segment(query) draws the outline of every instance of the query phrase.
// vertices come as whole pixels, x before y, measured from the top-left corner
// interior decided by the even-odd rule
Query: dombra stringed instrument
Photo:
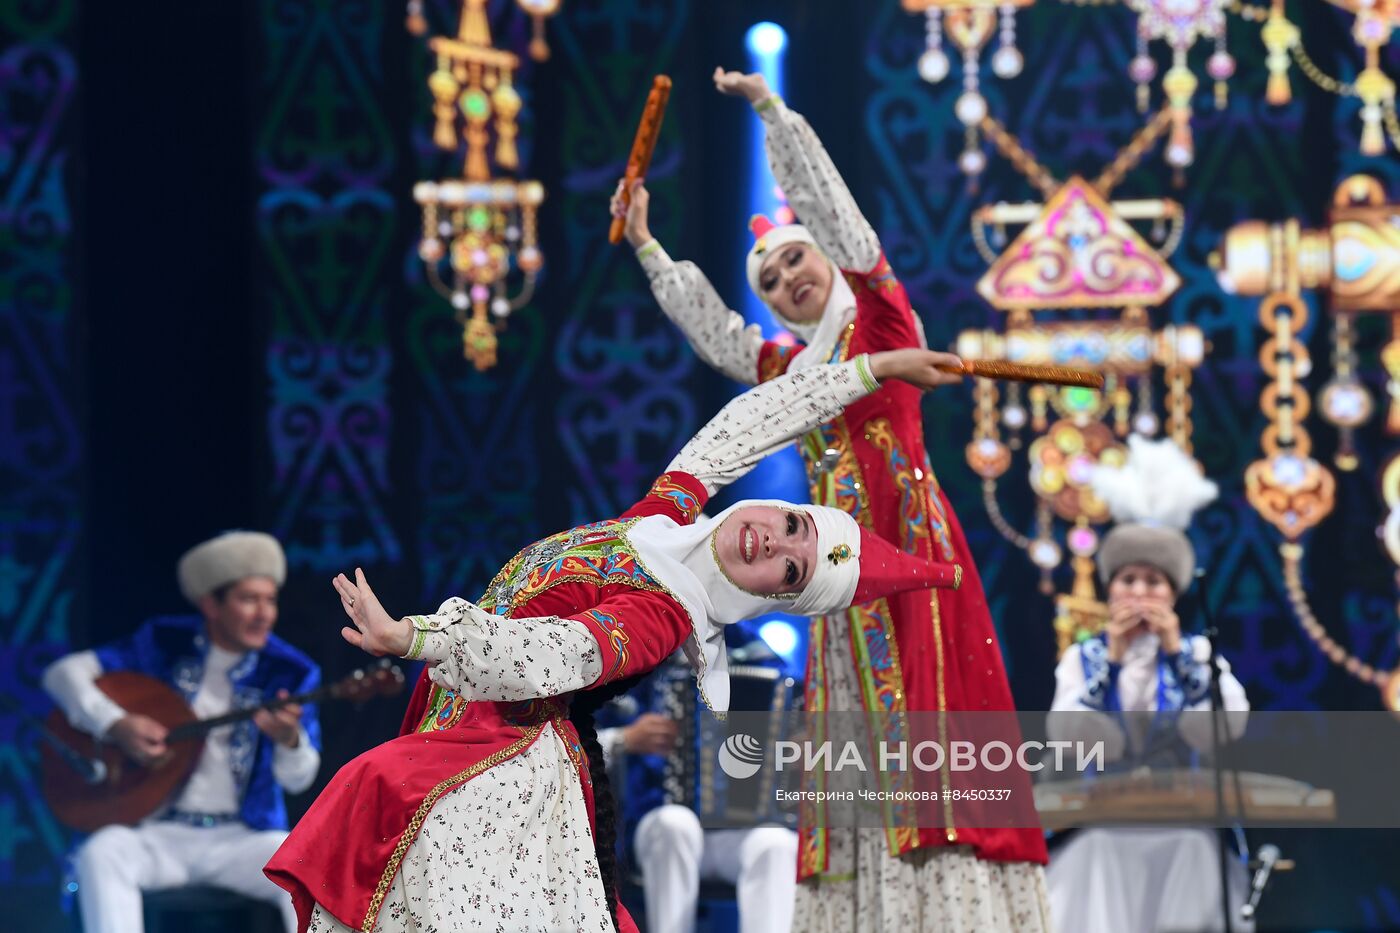
[[[61,710],[54,710],[44,725],[50,734],[41,746],[42,793],[58,821],[78,831],[91,832],[110,824],[134,825],[160,808],[186,781],[197,765],[207,734],[217,728],[250,719],[258,712],[288,705],[340,700],[356,702],[399,693],[406,682],[402,671],[386,660],[371,668],[357,670],[334,684],[206,719],[198,719],[182,695],[166,683],[143,674],[121,671],[105,674],[95,681],[96,686],[129,713],[148,716],[167,728],[168,754],[149,765],[137,764],[114,743],[93,737],[71,726]]]

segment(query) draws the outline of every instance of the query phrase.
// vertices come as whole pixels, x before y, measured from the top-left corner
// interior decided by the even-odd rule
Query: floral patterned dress
[[[739,621],[694,619],[649,569],[626,535],[633,523],[658,514],[684,526],[695,521],[709,497],[768,453],[878,388],[864,359],[792,375],[739,396],[690,441],[640,502],[617,519],[576,527],[531,545],[505,565],[477,603],[449,598],[434,614],[410,617],[416,634],[408,657],[430,661],[407,711],[401,736],[362,754],[339,771],[270,862],[266,873],[291,893],[302,931],[605,931],[613,929],[592,839],[593,793],[586,759],[568,715],[568,695],[653,669],[686,642],[706,639],[701,626]],[[621,931],[637,929],[624,909],[617,905]]]
[[[806,679],[806,709],[885,713],[1013,710],[1014,705],[986,599],[965,536],[927,458],[919,393],[893,382],[813,431],[800,442],[815,503],[843,509],[877,534],[928,560],[956,562],[968,571],[959,590],[900,594],[813,621]],[[1049,927],[1042,866],[1048,858],[1040,829],[986,827],[948,803],[936,818],[890,803],[883,830],[826,829],[821,813],[804,811],[797,870],[800,880],[793,930],[901,932],[986,929],[1035,931]],[[838,339],[830,360],[924,343],[921,323],[854,198],[807,121],[774,96],[755,106],[764,122],[770,167],[798,218],[849,285],[856,302],[855,316]],[[654,240],[637,250],[655,298],[704,361],[730,377],[749,384],[781,377],[803,347],[766,340],[726,304],[694,263],[673,261]],[[897,745],[905,736],[893,732],[880,737]],[[1014,793],[1030,796],[1026,781]],[[900,716],[882,719],[897,729]]]

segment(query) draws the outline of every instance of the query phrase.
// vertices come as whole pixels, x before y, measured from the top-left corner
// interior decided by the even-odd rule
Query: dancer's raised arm
[[[630,204],[625,210],[625,236],[634,249],[656,299],[663,312],[682,332],[697,355],[706,363],[727,377],[746,385],[753,385],[758,379],[758,360],[764,339],[757,325],[748,325],[740,314],[730,309],[701,270],[691,261],[674,262],[650,232],[648,223],[649,193],[639,179],[633,185]],[[624,216],[620,183],[611,205],[614,216]]]
[[[795,371],[752,388],[731,401],[686,444],[667,469],[687,473],[699,479],[711,495],[746,474],[760,461],[811,430],[839,415],[847,405],[877,390],[883,381],[897,378],[923,390],[958,382],[962,377],[936,368],[940,365],[961,365],[954,354],[911,348],[863,355],[844,363],[823,365]]]
[[[713,79],[721,93],[746,98],[765,124],[765,146],[774,178],[800,223],[808,229],[823,252],[842,269],[864,272],[873,269],[882,253],[878,237],[859,209],[850,190],[806,119],[786,106],[783,100],[772,92],[761,74],[744,74],[717,68]]]

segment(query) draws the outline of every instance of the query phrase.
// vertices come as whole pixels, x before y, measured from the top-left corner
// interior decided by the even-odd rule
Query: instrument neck
[[[329,695],[332,687],[324,686],[314,690],[287,697],[273,699],[258,705],[237,710],[218,716],[186,723],[171,729],[166,738],[166,742],[184,741],[201,739],[214,729],[252,718],[258,711],[274,709],[293,704],[301,704],[317,702]]]

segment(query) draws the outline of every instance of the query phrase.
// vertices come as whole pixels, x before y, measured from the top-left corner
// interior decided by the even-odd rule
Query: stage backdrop
[[[523,172],[547,186],[541,221],[546,269],[536,301],[510,321],[495,370],[477,374],[463,359],[451,311],[423,282],[410,187],[455,163],[430,146],[427,50],[403,29],[403,4],[362,0],[287,0],[173,7],[0,0],[0,185],[0,331],[0,613],[6,693],[42,713],[38,671],[58,653],[128,633],[150,614],[181,610],[172,567],[185,547],[229,527],[262,527],[282,537],[292,565],[278,632],[313,654],[333,678],[364,660],[341,641],[330,576],[363,565],[391,612],[425,612],[450,595],[473,597],[510,553],[542,534],[623,511],[733,388],[697,361],[656,309],[629,249],[605,245],[606,208],[652,74],[670,73],[676,86],[651,176],[654,230],[674,257],[695,259],[728,293],[746,249],[747,108],[712,92],[709,71],[744,63],[743,32],[761,18],[786,26],[789,102],[810,118],[872,220],[936,347],[995,318],[972,288],[985,267],[968,236],[969,210],[990,200],[1033,197],[1030,187],[995,155],[975,197],[955,166],[963,139],[951,112],[957,81],[932,89],[916,73],[924,26],[890,0],[856,3],[568,0],[548,26],[553,58],[521,69]],[[1364,169],[1400,193],[1400,165],[1355,155],[1355,102],[1324,95],[1295,75],[1292,107],[1265,107],[1257,26],[1230,25],[1240,69],[1224,112],[1197,102],[1197,159],[1178,190],[1155,152],[1121,186],[1122,197],[1172,196],[1186,205],[1189,226],[1173,262],[1186,284],[1153,321],[1193,322],[1207,333],[1212,352],[1194,387],[1197,452],[1224,493],[1196,530],[1228,656],[1258,708],[1376,708],[1376,697],[1324,661],[1287,612],[1273,537],[1243,501],[1241,477],[1261,431],[1256,303],[1223,296],[1205,259],[1230,224],[1251,217],[1319,220],[1338,179]],[[1014,81],[984,80],[992,110],[1057,174],[1098,171],[1141,125],[1125,70],[1133,52],[1133,18],[1126,9],[1042,3],[1017,18],[1027,70]],[[990,526],[962,452],[972,430],[969,390],[935,392],[925,405],[930,455],[978,554],[1018,701],[1028,709],[1049,703],[1054,659],[1051,603],[1036,591],[1034,568]],[[1396,663],[1392,569],[1374,542],[1379,497],[1367,481],[1386,446],[1375,426],[1360,433],[1361,472],[1342,479],[1339,510],[1314,534],[1308,571],[1315,607],[1337,640],[1378,666]],[[1400,923],[1400,862],[1382,834],[1252,834],[1254,844],[1276,838],[1301,867],[1269,897],[1274,928],[1383,928]],[[71,842],[36,797],[34,732],[0,712],[0,881],[23,930],[62,929],[63,853]],[[383,701],[358,711],[326,706],[323,785],[352,754],[394,733],[403,701]],[[1313,2],[1297,11],[1325,69],[1346,75],[1357,59],[1342,15]],[[513,2],[489,4],[497,40],[524,54],[529,25]],[[1316,388],[1329,376],[1327,338],[1315,315],[1308,333]],[[1020,527],[1030,525],[1031,502],[1006,481],[1004,507]],[[455,30],[454,3],[425,3],[433,33]],[[1379,334],[1365,326],[1363,366],[1374,377]],[[1319,459],[1331,453],[1332,431],[1318,429]]]

